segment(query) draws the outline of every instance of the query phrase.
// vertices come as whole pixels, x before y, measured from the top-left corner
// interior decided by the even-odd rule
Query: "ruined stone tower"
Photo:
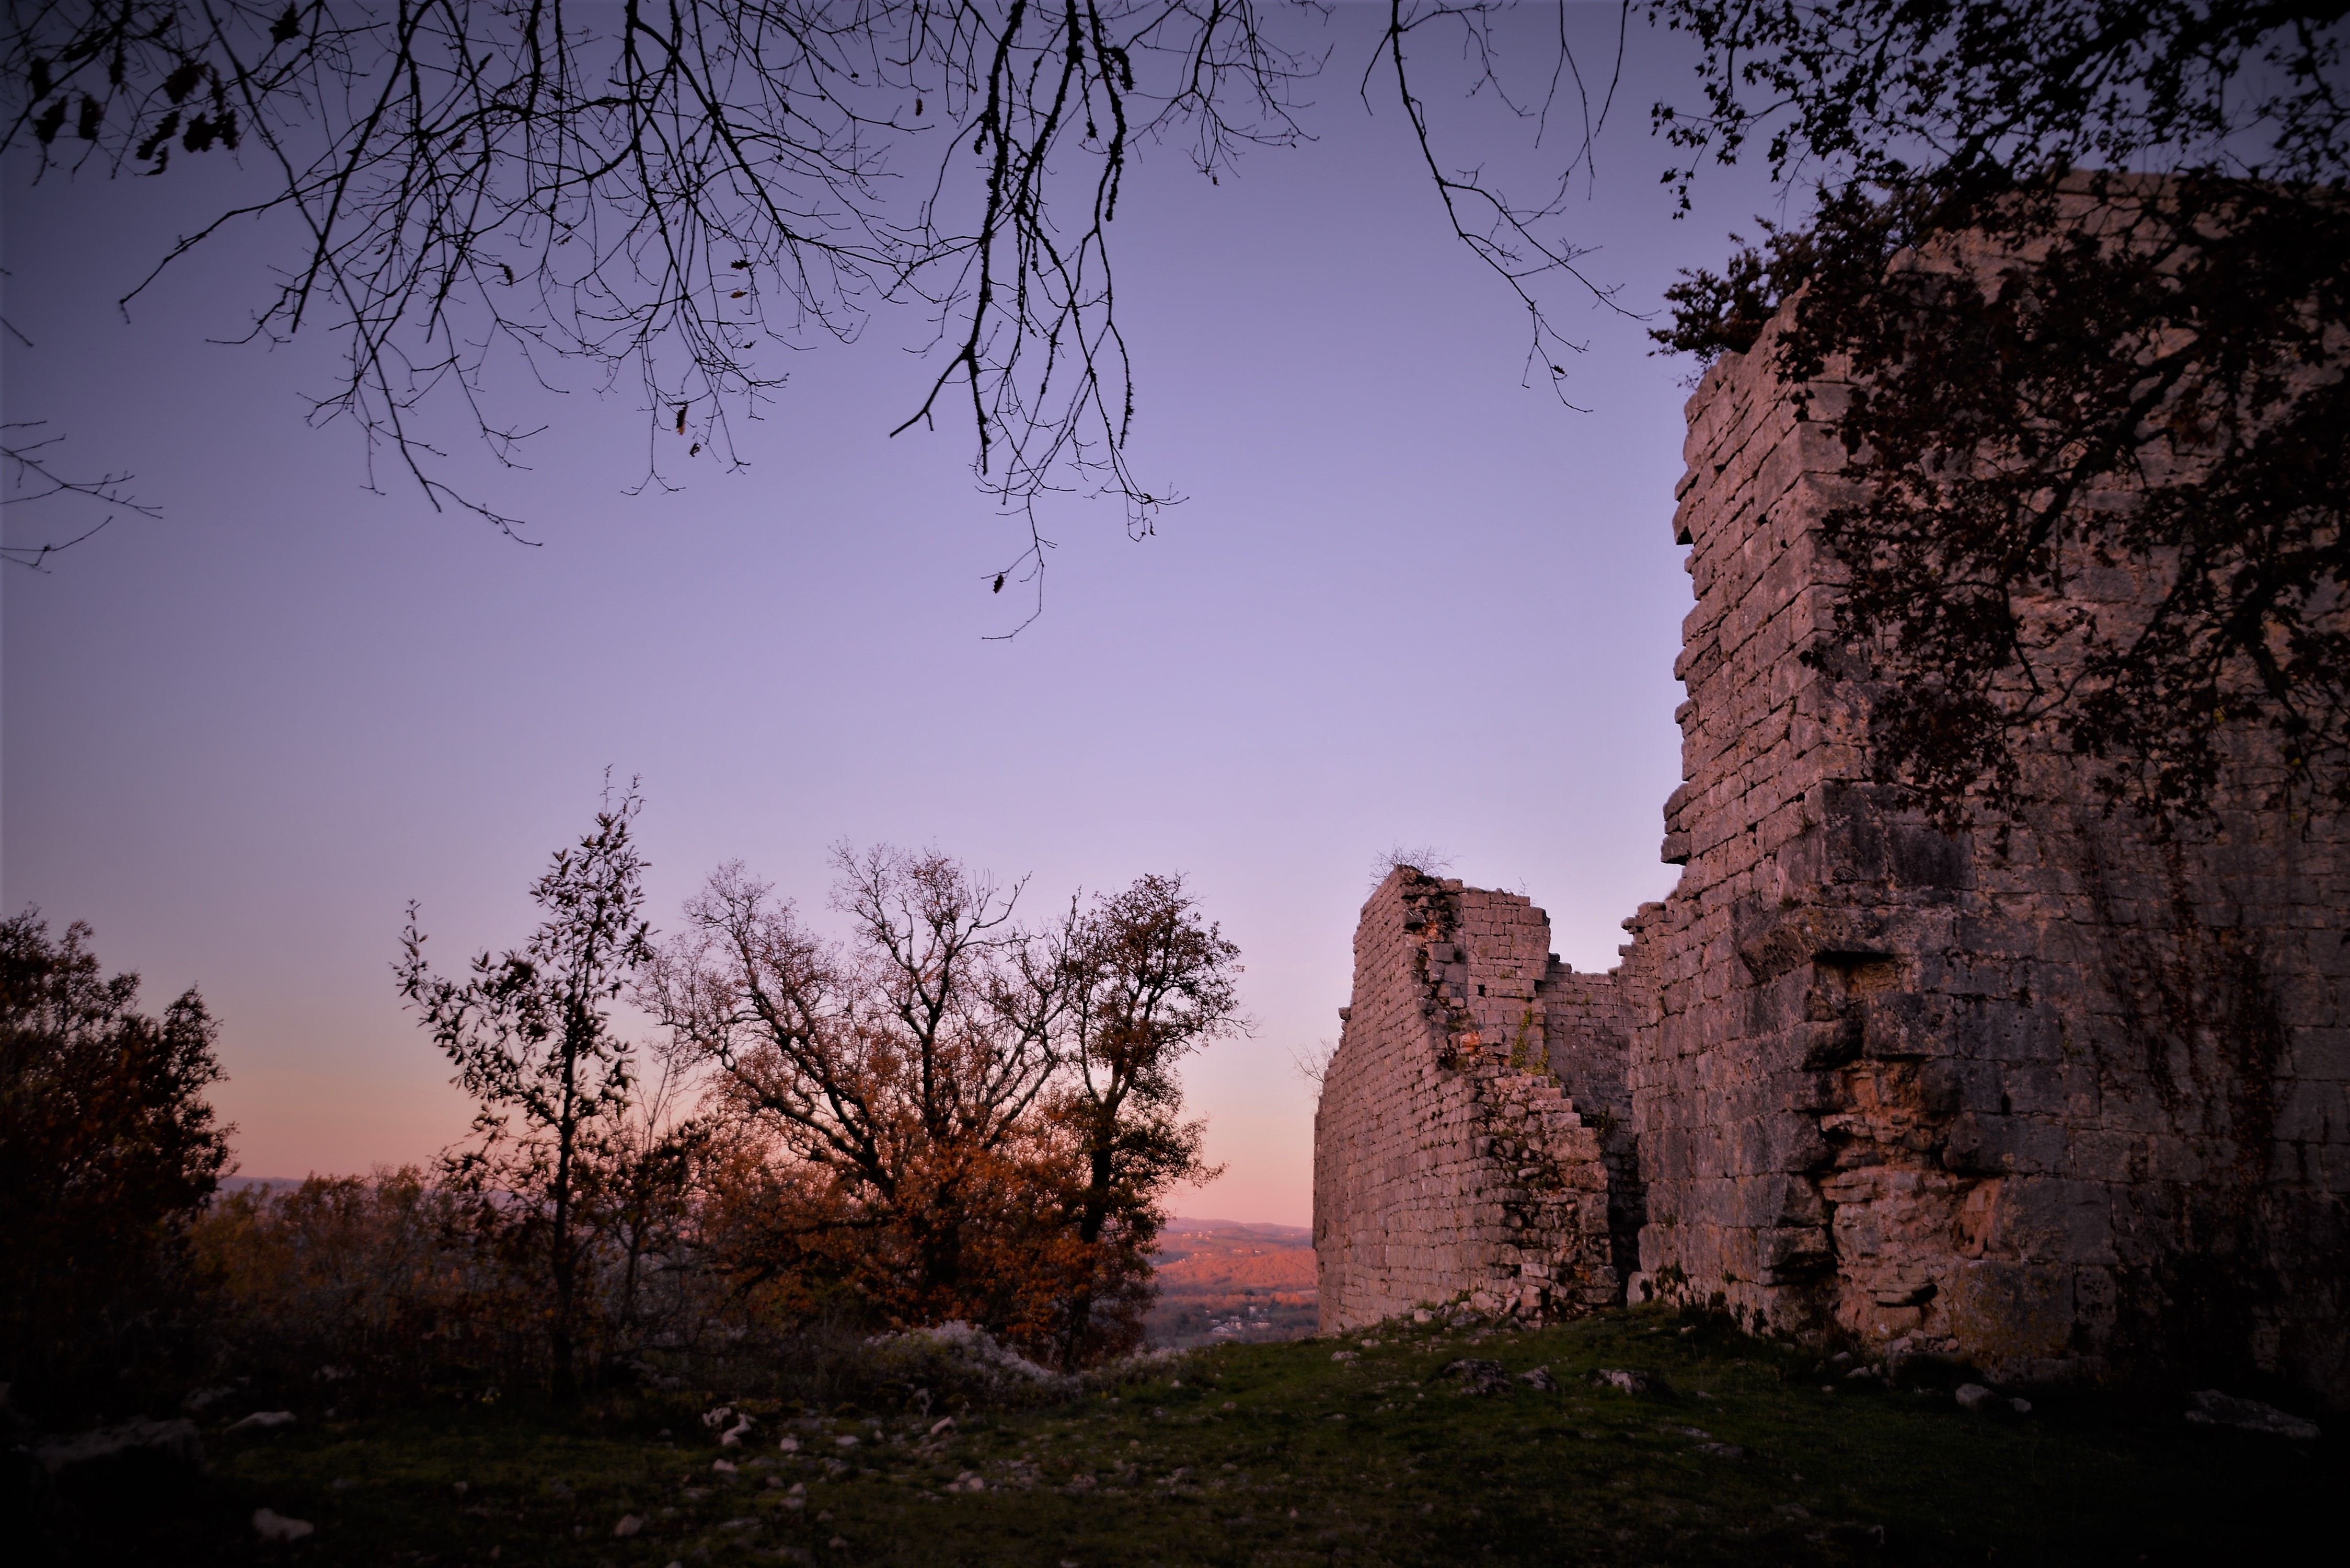
[[[2248,804],[2274,768],[2240,758],[2244,792],[2208,828],[2158,838],[2126,815],[2104,815],[2070,761],[2053,747],[2033,760],[2026,803],[1994,831],[1950,837],[1900,810],[1869,780],[1865,690],[1800,660],[1830,628],[1835,576],[1815,525],[1840,496],[1837,388],[1816,387],[1804,421],[1758,350],[1713,365],[1689,403],[1688,465],[1673,524],[1696,589],[1679,661],[1685,781],[1666,804],[1663,857],[1684,867],[1674,893],[1632,916],[1619,969],[1577,976],[1550,957],[1546,919],[1523,899],[1397,869],[1363,907],[1352,998],[1316,1120],[1315,1230],[1326,1331],[1470,1293],[1524,1313],[1624,1299],[1719,1303],[1757,1330],[1910,1344],[2020,1381],[2159,1372],[2275,1380],[2350,1405],[2350,835],[2338,818],[2291,817]],[[2125,613],[2147,585],[2118,570],[2085,574],[2081,595]]]

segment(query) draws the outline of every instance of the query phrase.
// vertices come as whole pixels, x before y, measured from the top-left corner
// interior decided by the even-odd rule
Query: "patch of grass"
[[[2184,1423],[2178,1407],[2087,1395],[2039,1397],[2030,1416],[1966,1414],[1944,1394],[1886,1390],[1818,1374],[1816,1355],[1748,1340],[1721,1324],[1634,1310],[1535,1332],[1390,1328],[1343,1340],[1217,1347],[1188,1356],[1156,1379],[1036,1410],[975,1414],[935,1438],[928,1418],[894,1411],[768,1419],[730,1478],[692,1401],[604,1403],[569,1418],[508,1410],[312,1422],[264,1439],[213,1438],[215,1480],[202,1507],[115,1543],[138,1561],[663,1568],[667,1564],[1150,1564],[2067,1563],[2242,1561],[2268,1542],[2330,1537],[2349,1468],[2338,1438],[2306,1446]],[[1559,1386],[1470,1395],[1439,1369],[1461,1356],[1497,1360],[1513,1375],[1545,1366]],[[257,1547],[246,1520],[260,1506],[317,1523],[317,1534],[293,1547]],[[1632,1397],[1591,1381],[1602,1366],[1660,1374],[1673,1391]],[[628,1514],[645,1521],[632,1537],[613,1533]]]

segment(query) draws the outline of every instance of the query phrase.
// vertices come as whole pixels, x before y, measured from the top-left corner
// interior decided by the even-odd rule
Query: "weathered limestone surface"
[[[1803,421],[1757,352],[1716,365],[1694,396],[1676,537],[1689,543],[1698,605],[1685,624],[1684,783],[1666,806],[1666,858],[1686,863],[1679,887],[1638,940],[1658,949],[1661,977],[1634,1033],[1629,1069],[1648,1208],[1634,1293],[1721,1301],[1758,1324],[1953,1349],[2005,1376],[2043,1378],[2158,1366],[2277,1377],[2350,1400],[2350,1233],[2344,1218],[2350,1189],[2350,848],[2341,822],[2262,809],[2274,765],[2240,758],[2238,791],[2211,829],[2159,839],[2132,816],[2102,815],[2079,764],[2050,745],[2031,760],[2022,808],[1954,839],[1890,805],[1865,756],[1867,686],[1805,666],[1798,656],[1827,632],[1836,576],[1814,525],[1838,497],[1844,453],[1827,424]],[[2157,590],[2153,582],[2111,567],[2081,573],[2074,599],[2119,620]],[[1839,389],[1822,388],[1810,412],[1832,419]]]
[[[1625,922],[1634,939],[1609,976],[1574,975],[1548,959],[1546,925],[1523,900],[1397,872],[1365,906],[1351,1012],[1317,1119],[1316,1220],[1326,1328],[1482,1289],[1500,1298],[1547,1279],[1549,1311],[1592,1300],[1620,1272],[1634,1298],[1720,1303],[1756,1328],[1955,1354],[2013,1381],[2148,1372],[2275,1380],[2350,1406],[2350,833],[2341,820],[2265,809],[2273,759],[2240,758],[2240,792],[2209,829],[2158,838],[2126,815],[2102,815],[2075,762],[2047,746],[2027,766],[2029,800],[2011,817],[1953,838],[1897,807],[1869,778],[1866,684],[1802,662],[1830,627],[1837,576],[1815,524],[1840,497],[1839,388],[1816,387],[1804,421],[1756,352],[1714,365],[1690,402],[1689,467],[1674,523],[1696,589],[1679,659],[1685,782],[1665,805],[1664,858],[1684,867],[1675,893]],[[1512,1220],[1516,1168],[1547,1157],[1579,1173],[1577,1223],[1526,1242]],[[1552,1075],[1576,1116],[1526,1130],[1505,1158],[1494,1107],[1543,1084]],[[2090,570],[2077,579],[2101,615],[2127,616],[2154,588],[2124,570]],[[1588,1262],[1608,1231],[1612,1272]]]
[[[1521,897],[1471,889],[1400,867],[1370,897],[1357,935],[1355,987],[1317,1113],[1315,1232],[1324,1330],[1375,1322],[1420,1304],[1467,1297],[1534,1316],[1617,1300],[1622,1292],[1608,1229],[1609,1185],[1604,1140],[1545,1069],[1550,1023],[1544,979],[1560,967],[1547,950],[1547,919]],[[1610,1068],[1621,1100],[1620,1046]]]

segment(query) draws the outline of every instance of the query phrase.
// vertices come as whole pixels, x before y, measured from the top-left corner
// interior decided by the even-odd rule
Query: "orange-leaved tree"
[[[825,943],[804,927],[793,908],[733,864],[721,869],[687,905],[685,929],[663,951],[645,1000],[671,1030],[677,1054],[712,1073],[719,1103],[772,1139],[776,1161],[755,1252],[737,1263],[755,1278],[812,1273],[850,1282],[883,1321],[903,1324],[986,1316],[987,1282],[971,1275],[966,1251],[1054,1065],[1044,1031],[1009,1002],[1012,909],[1019,889],[1003,890],[943,855],[875,848],[861,855],[837,849],[835,905],[851,922],[847,943]]]
[[[1014,924],[1015,896],[940,853],[841,848],[833,905],[850,924],[846,941],[826,942],[740,866],[723,867],[688,905],[685,929],[662,952],[644,1001],[671,1028],[674,1052],[710,1073],[723,1113],[765,1141],[764,1159],[741,1175],[728,1204],[733,1266],[780,1299],[809,1306],[845,1288],[877,1322],[903,1326],[963,1318],[1072,1365],[1139,1340],[1159,1199],[1173,1182],[1201,1176],[1199,1124],[1183,1122],[1175,1065],[1189,1050],[1235,1025],[1233,948],[1199,920],[1177,877],[1151,877],[1038,932]]]

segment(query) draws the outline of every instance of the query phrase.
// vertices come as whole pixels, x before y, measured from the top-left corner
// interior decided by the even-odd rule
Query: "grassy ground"
[[[878,1411],[771,1418],[732,1477],[712,1470],[723,1450],[696,1417],[707,1402],[603,1401],[565,1420],[513,1409],[305,1422],[268,1438],[209,1437],[215,1480],[203,1499],[146,1523],[92,1520],[91,1554],[139,1561],[663,1568],[667,1564],[1111,1564],[2199,1562],[2337,1560],[2350,1458],[2338,1437],[2305,1445],[2185,1424],[2178,1402],[2133,1407],[2108,1397],[2042,1397],[2028,1416],[1965,1414],[1944,1395],[1883,1390],[1821,1374],[1816,1357],[1645,1311],[1526,1333],[1430,1327],[1360,1339],[1212,1348],[1184,1358],[1161,1377],[1057,1407],[973,1415],[933,1439],[926,1418]],[[1470,1395],[1438,1369],[1462,1356],[1494,1359],[1513,1374],[1545,1366],[1559,1387]],[[261,1506],[316,1523],[316,1534],[294,1546],[256,1545],[248,1519]],[[1601,1366],[1660,1372],[1676,1392],[1634,1397],[1590,1382]]]

